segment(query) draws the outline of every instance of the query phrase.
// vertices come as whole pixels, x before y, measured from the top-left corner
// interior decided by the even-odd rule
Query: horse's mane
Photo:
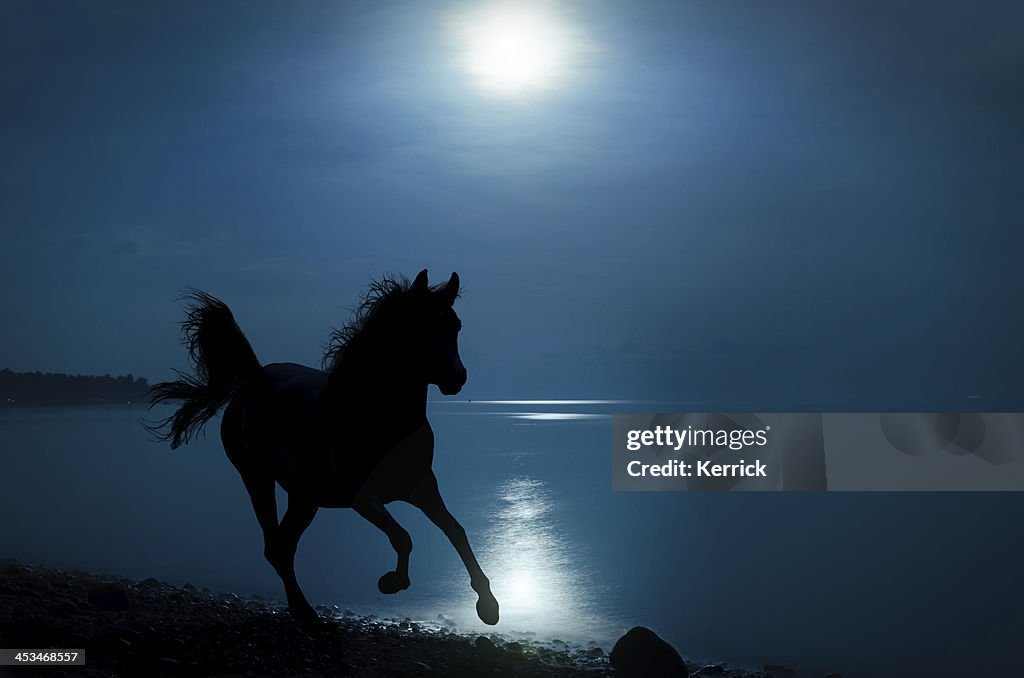
[[[332,374],[339,364],[347,348],[357,339],[379,310],[397,298],[406,295],[412,284],[405,276],[398,274],[386,274],[378,280],[372,280],[357,305],[352,311],[352,317],[345,325],[332,331],[329,338],[322,360],[322,366],[325,372]]]
[[[368,327],[380,314],[381,310],[407,297],[412,287],[412,282],[402,274],[387,273],[377,280],[371,281],[358,303],[352,310],[352,317],[345,325],[331,331],[322,360],[322,369],[330,376],[334,374],[343,360],[347,350],[365,334]],[[430,294],[436,293],[445,288],[448,282],[428,286]]]

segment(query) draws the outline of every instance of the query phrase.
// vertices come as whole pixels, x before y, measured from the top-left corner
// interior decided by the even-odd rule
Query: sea
[[[428,409],[436,440],[434,468],[448,508],[461,522],[501,604],[501,622],[490,628],[477,621],[467,573],[445,536],[411,505],[391,504],[392,513],[413,537],[409,589],[386,597],[375,588],[378,577],[395,566],[387,538],[349,509],[322,509],[300,543],[296,563],[298,578],[312,604],[387,619],[420,621],[470,633],[499,633],[511,638],[612,648],[615,639],[635,624],[654,629],[691,661],[757,669],[766,664],[791,666],[808,676],[969,675],[1020,668],[1013,649],[1019,647],[1024,587],[1024,493],[776,492],[620,492],[611,490],[611,414],[617,412],[741,411],[727,404],[618,401],[431,401]],[[215,421],[205,436],[175,451],[151,438],[141,424],[147,410],[133,406],[0,408],[0,556],[55,567],[169,582],[274,599],[284,597],[279,580],[263,558],[262,538],[243,485],[221,449]]]

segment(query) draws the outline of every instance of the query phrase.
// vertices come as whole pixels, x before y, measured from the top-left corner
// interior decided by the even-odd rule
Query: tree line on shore
[[[130,375],[116,376],[73,375],[58,373],[27,372],[19,373],[4,368],[0,373],[0,406],[87,404],[123,404],[144,402],[149,386],[147,379]]]

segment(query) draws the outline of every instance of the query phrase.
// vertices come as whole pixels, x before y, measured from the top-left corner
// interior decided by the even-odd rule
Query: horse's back
[[[391,421],[382,417],[380,405],[369,411],[351,408],[339,411],[337,402],[330,413],[325,413],[322,395],[327,384],[327,375],[320,370],[293,363],[274,363],[263,366],[258,374],[240,386],[225,412],[221,429],[225,450],[232,463],[244,476],[248,473],[268,474],[290,494],[296,491],[312,499],[320,506],[350,507],[352,498],[360,487],[369,487],[384,503],[405,498],[430,476],[433,456],[433,433],[425,417],[415,421]]]
[[[271,398],[277,400],[303,399],[318,403],[320,395],[327,383],[327,375],[321,370],[294,363],[271,363],[261,368],[261,375],[269,385]]]
[[[234,465],[239,468],[253,464],[292,467],[316,463],[311,456],[326,456],[325,435],[320,404],[320,395],[326,383],[326,375],[320,370],[293,363],[272,363],[262,367],[259,373],[239,387],[224,413],[221,430],[225,450]]]
[[[225,413],[225,424],[228,424],[229,415],[239,414],[243,415],[240,425],[247,429],[275,423],[286,423],[311,416],[319,410],[321,394],[328,378],[322,371],[295,363],[272,363],[262,367],[257,375],[249,379],[238,388]]]

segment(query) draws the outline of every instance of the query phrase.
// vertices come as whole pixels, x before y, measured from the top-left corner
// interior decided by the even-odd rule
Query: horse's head
[[[443,395],[457,395],[467,381],[467,371],[462,362],[458,350],[458,334],[463,325],[452,307],[458,295],[460,283],[458,275],[453,272],[447,284],[433,289],[428,285],[427,270],[423,269],[416,277],[409,290],[413,304],[413,319],[410,330],[411,345],[414,363],[421,365],[428,383],[437,385]]]

